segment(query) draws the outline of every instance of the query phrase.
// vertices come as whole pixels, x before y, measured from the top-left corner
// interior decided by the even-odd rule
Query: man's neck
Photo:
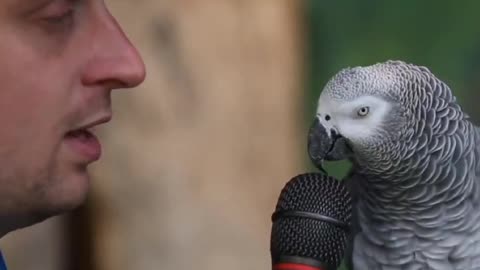
[[[24,228],[43,221],[44,219],[37,219],[18,216],[14,216],[0,215],[0,238],[4,237],[7,234],[13,231]]]

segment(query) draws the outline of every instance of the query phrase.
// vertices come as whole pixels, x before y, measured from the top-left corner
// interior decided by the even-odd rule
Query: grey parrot
[[[392,60],[369,66],[343,69],[327,82],[320,96],[314,122],[309,131],[308,152],[314,164],[321,168],[323,161],[349,159],[353,166],[345,180],[353,196],[354,206],[351,243],[351,247],[347,252],[346,261],[352,270],[407,270],[430,269],[441,270],[480,269],[480,131],[469,119],[446,84],[439,79],[426,67]]]

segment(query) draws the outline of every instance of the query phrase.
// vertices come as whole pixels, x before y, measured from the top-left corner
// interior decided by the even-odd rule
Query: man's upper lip
[[[113,115],[109,114],[95,120],[82,125],[74,129],[75,130],[83,130],[88,129],[101,124],[109,122],[112,118],[112,116]]]

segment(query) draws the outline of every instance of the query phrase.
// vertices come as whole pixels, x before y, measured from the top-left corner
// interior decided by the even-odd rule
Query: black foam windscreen
[[[338,267],[344,255],[346,247],[351,215],[351,197],[345,185],[334,178],[318,173],[307,173],[296,176],[287,183],[281,192],[272,219],[272,223],[270,250],[273,264],[285,257],[298,257],[310,259],[334,267]]]

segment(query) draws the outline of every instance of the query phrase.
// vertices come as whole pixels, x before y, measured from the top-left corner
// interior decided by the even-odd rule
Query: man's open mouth
[[[81,126],[77,126],[77,128],[66,133],[64,139],[65,142],[72,151],[77,154],[81,157],[83,162],[92,162],[99,159],[101,155],[102,148],[100,143],[98,139],[92,130],[92,129],[101,124],[109,122],[111,118],[111,114],[105,114],[105,116],[101,117],[94,121],[92,121]]]
[[[82,160],[87,162],[91,162],[99,159],[101,154],[101,145],[95,134],[88,129],[84,128],[83,129],[79,129],[71,131],[66,133],[65,137],[65,141],[73,151],[83,157]]]
[[[87,140],[93,138],[94,136],[92,132],[87,129],[80,129],[76,130],[70,131],[66,133],[66,137],[75,138],[83,140]]]

